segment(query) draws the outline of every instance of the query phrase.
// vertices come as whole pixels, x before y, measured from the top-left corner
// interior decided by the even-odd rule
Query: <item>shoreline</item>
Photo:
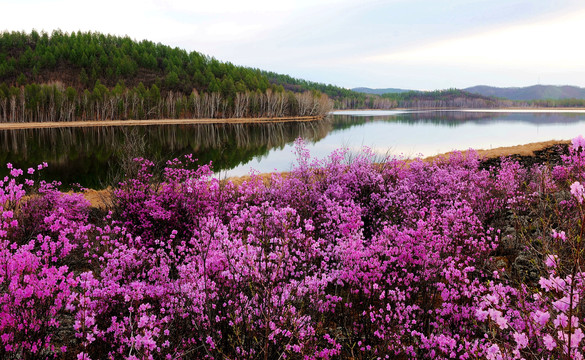
[[[478,153],[479,158],[491,159],[514,155],[525,156],[535,156],[535,152],[541,151],[556,145],[570,144],[572,140],[548,140],[550,141],[537,142],[517,145],[500,147],[489,149],[471,149]],[[428,161],[447,156],[455,151],[449,152],[432,156],[423,158],[423,160]],[[470,150],[465,150],[460,152],[465,155]]]
[[[305,116],[303,117],[255,118],[224,118],[214,119],[210,118],[194,119],[163,119],[141,120],[102,120],[63,122],[34,122],[12,123],[0,123],[0,130],[19,130],[26,129],[49,128],[89,127],[134,126],[178,125],[222,124],[248,124],[271,123],[300,122],[310,122],[324,119],[326,116]]]
[[[565,107],[553,108],[538,107],[532,108],[521,108],[517,107],[503,108],[480,109],[468,108],[405,108],[383,109],[348,109],[334,110],[326,115],[315,116],[243,118],[209,118],[187,119],[172,119],[128,120],[98,120],[63,122],[24,122],[0,123],[0,130],[16,130],[31,129],[62,128],[105,127],[144,126],[171,125],[190,125],[213,124],[250,124],[273,123],[300,122],[308,122],[322,120],[331,115],[350,115],[354,113],[380,112],[401,113],[406,112],[441,111],[484,112],[488,113],[521,112],[554,113],[585,113],[585,107],[569,108]]]
[[[440,108],[403,108],[381,109],[340,109],[331,111],[330,114],[337,115],[343,115],[343,113],[360,112],[406,112],[429,111],[455,111],[478,112],[548,112],[553,113],[557,112],[574,113],[585,113],[585,107],[540,107],[529,108],[517,107],[486,108],[464,108],[442,107]]]

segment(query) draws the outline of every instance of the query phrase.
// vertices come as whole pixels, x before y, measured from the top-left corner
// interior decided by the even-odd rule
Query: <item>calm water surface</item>
[[[307,145],[312,155],[318,158],[325,157],[338,147],[346,147],[353,151],[360,151],[365,145],[381,156],[389,155],[410,158],[420,156],[426,157],[455,150],[486,149],[551,140],[568,140],[580,134],[585,134],[585,112],[572,111],[560,112],[526,111],[506,112],[499,111],[427,111],[419,112],[373,111],[340,112],[333,116],[332,129],[326,137]],[[272,151],[260,159],[256,159],[232,169],[228,174],[239,175],[245,174],[252,168],[262,172],[277,170],[282,171],[290,169],[290,164],[294,162],[294,144],[289,144],[281,149]]]
[[[252,170],[262,172],[290,170],[295,160],[294,139],[303,137],[313,157],[322,158],[341,147],[346,147],[353,151],[360,151],[365,145],[382,156],[388,155],[406,157],[429,156],[454,150],[485,149],[540,141],[569,139],[585,132],[585,112],[556,112],[446,111],[403,112],[393,111],[358,111],[332,115],[328,120],[310,123],[276,124],[165,126],[62,129],[8,130],[0,131],[0,163],[10,162],[19,167],[26,168],[45,161],[50,165],[44,172],[46,180],[60,179],[64,184],[77,183],[89,187],[102,187],[116,180],[116,174],[120,172],[120,164],[128,157],[142,156],[161,161],[191,153],[203,163],[212,162],[220,177],[248,174]],[[7,173],[2,166],[1,175]]]

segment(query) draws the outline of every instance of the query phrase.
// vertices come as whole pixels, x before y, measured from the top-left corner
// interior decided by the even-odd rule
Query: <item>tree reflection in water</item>
[[[10,130],[0,131],[0,176],[7,174],[5,163],[10,162],[20,168],[32,167],[43,162],[49,163],[49,168],[42,172],[47,180],[60,179],[64,184],[79,183],[86,187],[99,188],[115,182],[127,166],[129,159],[139,156],[161,162],[186,154],[192,153],[200,165],[212,162],[215,171],[229,170],[258,158],[264,158],[272,150],[282,150],[299,136],[310,142],[316,142],[329,136],[330,144],[338,135],[365,125],[371,128],[364,139],[356,136],[357,141],[368,144],[370,135],[383,140],[389,148],[396,146],[381,132],[397,130],[382,126],[369,126],[375,124],[397,124],[402,133],[392,135],[405,139],[419,136],[421,132],[434,134],[440,129],[450,128],[448,134],[456,134],[457,130],[472,124],[495,126],[510,124],[520,124],[535,126],[580,125],[584,120],[584,113],[501,113],[474,111],[418,111],[389,116],[362,116],[336,115],[322,121],[302,123],[264,123],[258,124],[188,125],[129,127],[110,127]],[[279,161],[288,162],[290,158],[274,151],[274,155]],[[337,147],[348,145],[340,142]]]
[[[17,167],[26,169],[43,162],[49,163],[49,168],[41,172],[47,181],[57,180],[62,181],[66,188],[69,184],[78,183],[85,187],[96,188],[104,187],[119,179],[120,169],[126,166],[130,158],[143,157],[162,162],[186,154],[192,154],[198,161],[198,165],[213,162],[213,168],[217,171],[229,169],[262,155],[274,148],[281,148],[292,142],[299,136],[311,141],[316,141],[326,136],[331,129],[331,121],[325,120],[312,122],[247,124],[149,126],[137,127],[107,127],[7,130],[0,131],[0,176],[5,176],[8,172],[4,164],[11,163]]]

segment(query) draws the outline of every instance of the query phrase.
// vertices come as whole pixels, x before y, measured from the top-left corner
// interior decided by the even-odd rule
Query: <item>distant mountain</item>
[[[533,85],[535,86],[523,87],[516,87],[502,88],[487,86],[476,86],[463,89],[468,92],[485,96],[495,97],[513,100],[541,100],[550,99],[554,100],[565,99],[585,99],[585,88],[573,86]]]
[[[366,94],[370,94],[379,95],[391,93],[402,93],[412,91],[410,90],[401,89],[393,88],[379,89],[375,89],[364,87],[357,87],[359,88],[355,88],[351,89],[352,91]]]

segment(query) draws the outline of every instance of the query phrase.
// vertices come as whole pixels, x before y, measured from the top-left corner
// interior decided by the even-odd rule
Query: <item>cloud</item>
[[[296,77],[346,86],[358,86],[446,87],[466,81],[475,82],[479,79],[512,79],[521,74],[534,79],[545,73],[556,79],[570,79],[569,74],[583,74],[585,54],[581,49],[579,36],[585,32],[585,14],[581,0],[560,0],[554,4],[529,0],[454,0],[446,4],[432,0],[365,0],[358,2],[350,0],[305,0],[285,1],[263,0],[217,0],[213,1],[171,0],[103,0],[99,2],[83,0],[0,0],[0,31],[31,30],[96,31],[120,36],[127,35],[136,40],[145,39],[213,56],[223,61],[285,73]]]
[[[504,27],[476,34],[444,40],[391,53],[385,53],[359,58],[357,62],[379,64],[418,64],[478,66],[491,68],[496,67],[541,69],[574,70],[582,69],[585,65],[585,48],[579,45],[581,41],[581,37],[585,32],[585,10],[574,14],[562,16],[551,20]]]

